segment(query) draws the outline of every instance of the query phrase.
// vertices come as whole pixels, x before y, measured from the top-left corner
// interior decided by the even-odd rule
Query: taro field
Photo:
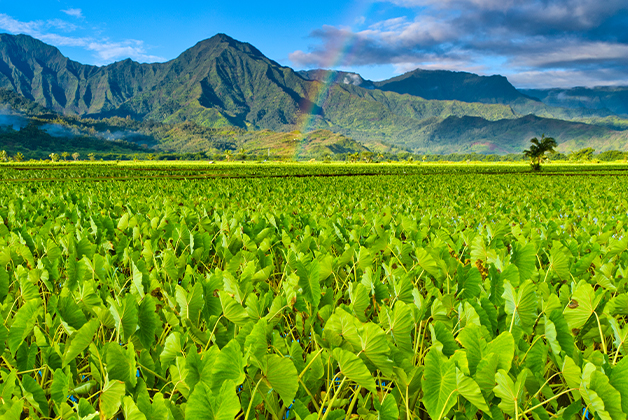
[[[628,185],[625,166],[551,166],[536,174],[524,166],[422,165],[196,165],[124,166],[91,164],[49,165],[0,166],[0,419],[154,420],[239,419],[391,419],[565,419],[625,420],[628,416]]]

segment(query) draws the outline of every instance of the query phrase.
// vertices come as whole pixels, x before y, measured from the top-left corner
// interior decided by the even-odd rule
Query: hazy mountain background
[[[502,76],[483,76],[462,72],[416,70],[388,80],[374,82],[363,79],[359,74],[316,70],[296,72],[269,59],[253,46],[220,34],[198,43],[175,59],[164,63],[140,64],[129,59],[100,67],[80,64],[62,55],[58,49],[29,36],[0,34],[0,102],[5,109],[1,114],[15,119],[18,114],[30,119],[27,124],[53,137],[49,122],[73,130],[74,136],[107,145],[131,152],[137,149],[176,152],[199,152],[244,149],[292,154],[290,147],[310,153],[349,153],[362,150],[360,143],[372,150],[408,150],[421,153],[482,152],[520,152],[527,147],[530,138],[542,134],[557,138],[561,152],[592,146],[598,151],[614,149],[628,150],[628,88],[578,88],[567,90],[518,90]],[[20,133],[26,126],[4,124],[0,117],[0,148],[5,147],[9,135],[12,148],[20,146]]]

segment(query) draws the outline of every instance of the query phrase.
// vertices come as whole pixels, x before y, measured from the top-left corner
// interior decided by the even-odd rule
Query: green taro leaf
[[[283,401],[285,406],[292,404],[298,388],[298,383],[297,378],[298,374],[294,365],[290,358],[273,355],[266,355],[261,362],[261,371],[269,386],[275,390],[279,394]]]
[[[124,419],[127,420],[147,420],[145,414],[141,412],[132,398],[128,396],[124,396],[122,400]]]
[[[11,352],[12,356],[15,356],[18,348],[31,333],[35,325],[40,309],[40,302],[38,299],[26,302],[17,312],[10,327],[7,339],[7,343]]]
[[[352,353],[337,347],[333,352],[333,358],[338,362],[341,373],[349,379],[366,389],[370,390],[372,392],[376,392],[377,388],[376,387],[375,380],[362,360]]]
[[[47,399],[41,386],[30,376],[23,375],[22,378],[21,385],[24,392],[24,396],[31,405],[37,409],[37,411],[45,416],[48,415],[49,408]]]
[[[457,389],[459,394],[476,407],[491,417],[490,410],[483,396],[477,383],[471,378],[465,375],[457,369],[456,373],[457,383]]]
[[[530,331],[536,320],[537,316],[537,298],[534,283],[527,280],[516,290],[508,281],[504,282],[504,293],[502,296],[505,301],[505,311],[509,316],[508,321],[509,325],[518,325],[525,331]]]
[[[67,366],[72,361],[91,344],[94,336],[100,326],[99,319],[93,318],[87,322],[87,323],[71,336],[71,341],[67,344],[63,358],[63,367]]]
[[[321,298],[320,275],[320,263],[315,259],[309,266],[307,270],[301,262],[297,262],[297,273],[299,277],[299,284],[306,298],[314,307],[318,307]]]
[[[155,333],[158,321],[155,311],[156,311],[156,306],[155,301],[152,296],[149,295],[144,297],[139,306],[138,315],[138,327],[136,334],[140,341],[144,349],[150,349],[155,339]]]
[[[612,371],[609,378],[609,384],[615,389],[619,392],[621,399],[621,406],[624,414],[628,419],[628,358],[624,357],[617,365],[613,367]]]
[[[99,409],[101,414],[101,418],[110,419],[117,413],[121,403],[122,398],[125,393],[125,386],[123,382],[113,380],[115,381],[107,381],[100,394],[99,399]]]
[[[230,379],[223,383],[219,393],[214,395],[208,387],[202,383],[197,384],[189,399],[185,409],[185,420],[233,420],[241,409],[240,402],[236,392],[235,385]]]
[[[381,405],[376,397],[374,400],[374,405],[378,413],[378,420],[395,420],[399,419],[399,410],[396,402],[392,394],[387,394],[383,401],[382,400]]]
[[[201,283],[196,283],[189,294],[181,286],[177,285],[176,288],[176,299],[180,309],[181,317],[189,319],[196,325],[198,324],[199,316],[204,304],[203,287]]]
[[[422,400],[431,418],[440,420],[456,404],[458,392],[457,376],[455,363],[451,360],[447,360],[437,348],[432,347],[425,357],[424,364],[424,373],[422,381],[423,396]]]
[[[135,331],[138,323],[138,307],[135,298],[132,294],[127,294],[120,304],[111,299],[108,299],[110,306],[110,311],[115,321],[115,325],[121,340],[126,342]]]
[[[247,323],[250,319],[244,307],[241,305],[231,297],[230,297],[228,293],[223,291],[219,291],[219,296],[223,311],[224,317],[235,324],[242,327]]]
[[[569,303],[563,313],[568,325],[570,329],[580,329],[584,326],[595,311],[602,298],[602,295],[597,295],[590,284],[583,280],[581,280],[576,287]]]
[[[58,405],[66,401],[69,394],[69,379],[61,369],[56,369],[54,373],[54,377],[53,382],[51,388],[51,396],[53,401]]]

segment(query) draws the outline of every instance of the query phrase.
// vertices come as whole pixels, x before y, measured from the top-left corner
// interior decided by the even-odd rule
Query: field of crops
[[[628,416],[628,166],[548,166],[539,174],[522,165],[268,165],[264,164],[190,165],[26,164],[0,168],[0,419],[48,418],[79,419],[334,419],[574,419],[625,420]]]

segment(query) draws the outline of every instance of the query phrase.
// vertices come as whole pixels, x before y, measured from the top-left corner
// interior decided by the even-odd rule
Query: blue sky
[[[418,68],[469,71],[481,74],[504,74],[516,87],[560,87],[628,84],[628,0],[319,0],[315,2],[283,1],[262,2],[258,1],[111,1],[33,0],[26,2],[0,0],[0,32],[29,34],[57,47],[71,59],[88,64],[103,65],[129,57],[140,62],[166,61],[174,58],[200,40],[222,33],[252,44],[273,60],[296,69],[323,67],[354,71],[369,79],[381,80]]]

